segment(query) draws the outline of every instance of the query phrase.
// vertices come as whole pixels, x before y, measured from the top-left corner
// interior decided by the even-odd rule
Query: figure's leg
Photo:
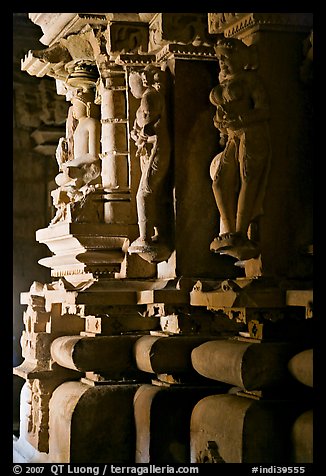
[[[219,211],[221,223],[220,226],[220,234],[229,233],[234,233],[236,230],[236,221],[237,199],[239,183],[239,176],[238,165],[236,157],[237,149],[235,142],[232,140],[228,142],[222,155],[215,178],[212,183],[212,187],[217,207]]]
[[[261,147],[255,151],[255,150],[248,150],[248,146],[245,142],[246,138],[242,138],[239,153],[241,185],[238,200],[236,226],[236,231],[246,238],[250,224],[257,216],[257,210],[262,210],[262,198],[264,194],[261,187],[265,188],[266,182],[264,178],[266,167],[266,161],[268,157],[268,151],[266,151]]]
[[[263,195],[261,187],[265,187],[266,183],[265,176],[268,157],[268,149],[265,148],[262,136],[258,134],[254,135],[256,131],[251,131],[252,133],[249,141],[245,133],[241,137],[238,157],[239,163],[241,184],[238,198],[236,222],[236,231],[229,241],[229,246],[222,248],[220,247],[217,251],[227,254],[236,258],[241,261],[247,260],[258,257],[260,252],[260,244],[248,238],[248,230],[250,225],[257,216],[257,210],[261,210],[262,203],[257,203],[257,200],[262,200]]]
[[[146,189],[146,183],[144,186],[143,180],[141,180],[137,194],[136,198],[138,218],[139,233],[140,233],[139,239],[143,241],[150,242],[152,232],[153,232],[150,219],[151,213],[150,208],[152,196],[151,198],[152,193]]]

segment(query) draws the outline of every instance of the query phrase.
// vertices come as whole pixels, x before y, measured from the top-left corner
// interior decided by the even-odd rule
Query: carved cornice
[[[26,72],[32,76],[41,77],[47,75],[53,77],[57,79],[66,80],[69,74],[64,70],[64,61],[61,61],[54,63],[46,59],[37,56],[37,53],[30,50],[21,61],[21,70]]]
[[[91,68],[96,69],[94,53],[93,47],[89,40],[92,38],[89,31],[78,34],[72,34],[66,38],[62,38],[51,46],[42,50],[30,50],[21,62],[21,69],[28,72],[32,76],[42,77],[46,75],[56,79],[65,81],[72,75],[73,75],[82,68]]]
[[[132,54],[121,54],[115,59],[116,64],[130,66],[145,66],[156,62],[156,55],[152,54],[134,54],[130,53]]]
[[[216,61],[216,55],[213,47],[209,46],[179,45],[181,44],[166,44],[156,55],[156,62],[161,62],[165,60],[173,58],[184,59],[190,59],[211,60]]]
[[[286,30],[290,29],[301,30],[305,30],[312,26],[312,13],[208,13],[208,30],[210,34],[223,34],[227,37],[236,36],[251,28],[277,30]]]

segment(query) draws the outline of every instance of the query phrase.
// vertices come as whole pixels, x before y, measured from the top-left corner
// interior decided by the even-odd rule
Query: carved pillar
[[[128,127],[126,89],[126,74],[123,68],[113,66],[107,69],[102,73],[102,77],[98,89],[99,95],[101,99],[101,113],[102,133],[101,137],[102,151],[101,155],[102,163],[102,182],[105,194],[104,213],[104,221],[107,223],[121,223],[128,224],[130,219],[130,189],[129,185],[130,179],[128,141]]]
[[[244,270],[234,264],[234,257],[211,252],[210,247],[219,219],[211,187],[210,164],[217,152],[219,138],[213,123],[214,107],[208,96],[218,81],[218,64],[214,48],[216,37],[207,31],[207,14],[180,13],[130,14],[108,13],[104,14],[56,14],[47,21],[42,14],[32,14],[37,21],[42,20],[49,48],[27,54],[22,69],[33,75],[47,75],[58,80],[69,100],[83,99],[81,109],[97,106],[100,111],[100,151],[95,153],[102,167],[95,183],[78,188],[79,171],[59,188],[64,210],[71,208],[72,213],[60,215],[58,221],[36,232],[38,241],[47,245],[54,255],[40,262],[51,269],[55,281],[45,285],[35,285],[21,300],[28,306],[22,343],[25,360],[14,372],[28,381],[22,393],[22,441],[29,441],[36,452],[33,461],[84,462],[84,458],[91,458],[93,463],[122,458],[123,462],[134,464],[137,438],[155,441],[147,432],[161,432],[156,425],[139,428],[132,401],[137,388],[148,381],[159,387],[189,383],[200,389],[204,376],[194,375],[190,352],[197,344],[213,339],[247,339],[255,346],[272,335],[276,342],[283,342],[282,325],[269,335],[270,326],[283,317],[288,334],[285,304],[299,305],[296,297],[286,299],[285,290],[263,280],[243,277]],[[147,205],[141,210],[142,192],[151,193],[145,186],[144,162],[154,158],[153,176],[160,164],[155,154],[161,132],[164,146],[171,147],[164,184],[157,199],[165,215],[165,238],[169,239],[169,256],[155,256],[138,245],[142,223],[150,217]],[[272,220],[277,214],[278,196],[271,206],[268,201],[262,239],[262,254],[266,254],[267,271],[275,246],[269,246],[266,233],[275,238]],[[61,172],[65,174],[76,157],[69,145],[77,134],[73,116],[69,115],[68,132],[61,142]],[[247,416],[241,400],[236,400],[229,440],[238,442],[237,451],[246,444],[241,417]],[[228,451],[223,455],[209,434],[199,449],[202,460],[228,461]],[[86,70],[96,72],[89,80],[96,91],[94,100],[87,99]],[[150,97],[166,108],[166,117],[158,107],[153,122]],[[168,426],[166,448],[173,447],[174,422]],[[140,94],[132,92],[131,77],[141,79]],[[84,214],[92,203],[104,213]],[[266,59],[262,66],[263,76],[273,68]],[[288,234],[292,230],[278,214],[277,226],[284,225]],[[275,173],[282,174],[281,158],[277,158]],[[227,404],[216,411],[223,421]],[[86,133],[79,136],[78,147],[85,145]],[[112,436],[106,429],[110,427],[123,429]],[[160,127],[166,119],[168,134],[164,136]],[[278,129],[277,117],[273,117],[275,142]],[[151,415],[151,401],[147,401],[144,412]],[[165,78],[165,95],[159,78],[161,72]],[[269,432],[270,413],[266,412],[266,427]],[[284,204],[290,187],[281,193]],[[274,98],[280,114],[282,101]],[[242,26],[251,30],[252,24],[247,20]],[[253,398],[264,399],[265,395],[254,393]],[[154,221],[152,243],[157,238]],[[182,461],[190,458],[182,449]],[[286,255],[283,249],[276,264]],[[94,446],[88,443],[95,433]],[[274,174],[273,189],[278,189]],[[294,71],[283,64],[287,73]],[[291,38],[291,47],[298,44]]]

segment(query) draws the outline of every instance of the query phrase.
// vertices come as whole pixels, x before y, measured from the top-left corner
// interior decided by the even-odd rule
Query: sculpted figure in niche
[[[231,255],[241,261],[251,259],[259,256],[260,250],[257,238],[253,236],[258,226],[258,218],[263,212],[263,203],[270,164],[271,151],[268,122],[269,118],[269,107],[266,93],[257,72],[257,64],[254,46],[248,47],[240,40],[232,38],[225,38],[218,40],[215,49],[220,68],[219,83],[210,93],[210,102],[216,106],[216,113],[214,117],[214,124],[220,133],[220,145],[225,149],[213,159],[210,169],[210,174],[213,181],[212,186],[215,199],[220,215],[220,233],[212,242],[210,246],[211,251],[218,253]]]
[[[164,194],[164,184],[169,169],[170,155],[170,145],[165,106],[165,98],[163,80],[163,72],[156,66],[148,65],[141,74],[135,72],[130,74],[129,83],[131,92],[135,98],[141,99],[140,105],[136,113],[136,117],[131,134],[137,148],[136,157],[140,159],[141,177],[136,198],[139,230],[139,237],[129,246],[128,253],[143,253],[142,257],[148,261],[153,262],[164,260],[167,251],[164,243],[161,219],[165,212],[161,210],[165,203]]]
[[[100,120],[92,116],[93,93],[90,91],[84,92],[78,90],[71,100],[72,105],[69,109],[66,127],[66,137],[60,139],[56,152],[56,157],[60,171],[55,180],[59,187],[51,193],[57,212],[50,224],[54,224],[59,221],[72,220],[71,211],[76,208],[76,204],[82,205],[89,193],[95,189],[95,185],[100,183],[100,172],[101,172],[99,155],[100,151]]]

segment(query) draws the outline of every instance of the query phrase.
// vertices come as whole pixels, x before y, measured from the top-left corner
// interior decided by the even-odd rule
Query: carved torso
[[[141,102],[140,106],[137,111],[136,116],[137,123],[139,127],[143,129],[144,134],[151,136],[157,134],[158,122],[161,118],[163,113],[164,105],[162,100],[161,93],[153,88],[148,88],[144,93]]]
[[[99,121],[93,118],[87,117],[80,120],[74,133],[74,158],[76,159],[88,153],[97,156],[99,152],[99,142],[93,139],[99,134],[100,125]]]
[[[252,102],[249,89],[244,78],[236,78],[234,79],[228,79],[221,83],[213,89],[211,99],[212,103],[218,107],[219,120],[223,120],[223,116],[219,117],[225,112],[235,114],[240,114],[245,112],[252,108]]]

